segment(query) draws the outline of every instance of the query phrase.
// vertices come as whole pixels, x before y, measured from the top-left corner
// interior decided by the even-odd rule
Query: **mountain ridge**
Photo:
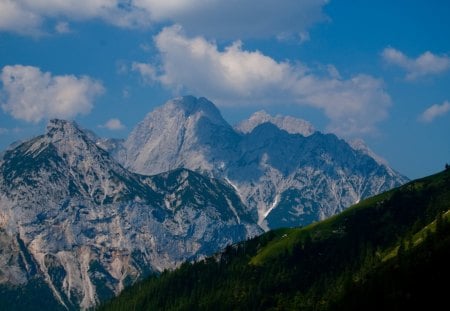
[[[317,131],[307,136],[289,132],[270,122],[263,122],[247,133],[236,132],[223,118],[215,105],[206,99],[189,96],[174,99],[150,113],[135,129],[126,141],[99,138],[94,132],[80,128],[75,122],[55,119],[49,122],[46,133],[8,148],[0,159],[0,248],[8,251],[0,254],[0,290],[10,297],[37,287],[51,304],[67,309],[89,308],[114,295],[143,276],[174,268],[186,260],[195,260],[211,254],[231,243],[247,239],[272,228],[303,225],[331,216],[363,198],[406,181],[401,175],[379,163],[364,151],[356,150],[333,134],[323,134]]]
[[[255,127],[264,123],[272,123],[280,129],[284,130],[292,134],[300,134],[304,136],[309,136],[316,131],[312,124],[305,120],[296,118],[289,116],[278,115],[274,116],[269,115],[266,111],[262,110],[254,113],[249,118],[238,123],[234,128],[238,131],[242,133],[248,133],[252,132]]]
[[[89,308],[106,298],[119,293],[124,287],[149,273],[175,267],[183,261],[208,255],[230,243],[248,238],[261,232],[258,226],[251,222],[245,207],[229,185],[185,169],[178,169],[155,176],[147,176],[131,173],[110,157],[109,153],[99,147],[76,123],[60,120],[51,120],[45,134],[34,138],[6,152],[0,166],[0,243],[2,249],[8,249],[7,253],[0,253],[0,283],[23,289],[36,280],[41,288],[47,286],[57,303],[68,309]]]
[[[382,162],[367,148],[354,148],[342,139],[330,139],[335,134],[323,134],[315,130],[305,121],[283,116],[272,117],[262,112],[254,114],[248,121],[240,124],[251,124],[251,132],[238,132],[222,118],[218,109],[206,99],[189,96],[174,99],[151,112],[144,119],[132,132],[125,142],[126,159],[117,159],[126,167],[135,172],[143,174],[154,174],[178,167],[183,167],[224,180],[232,184],[244,202],[249,208],[258,212],[258,224],[267,230],[274,227],[304,225],[311,221],[328,217],[363,198],[405,183],[407,179]],[[295,215],[288,218],[278,216],[271,224],[265,219],[279,206],[283,206],[285,215]],[[317,186],[307,181],[315,178],[320,183],[325,183],[319,195],[313,188]],[[354,165],[355,160],[362,162],[375,162],[368,166],[372,171]],[[306,124],[307,136],[298,133],[306,131],[301,128],[296,132],[293,128],[299,124]],[[294,191],[297,197],[310,198],[308,202],[295,202],[292,198]],[[346,150],[346,160],[339,154],[340,150]],[[300,156],[305,152],[309,154],[309,158]],[[327,141],[333,142],[328,146],[324,146]],[[272,149],[268,151],[267,145],[271,145]]]

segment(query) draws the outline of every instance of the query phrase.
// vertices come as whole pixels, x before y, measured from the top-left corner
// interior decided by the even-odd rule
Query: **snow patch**
[[[275,199],[270,208],[265,212],[263,216],[264,218],[265,219],[270,213],[279,203],[280,199],[280,195],[278,193],[275,197]]]
[[[239,225],[240,223],[241,225],[241,221],[239,216],[237,212],[229,198],[226,196],[225,198],[229,207],[237,219]]]
[[[242,202],[246,202],[245,201],[239,189],[236,184],[235,184],[227,177],[224,178],[227,183],[232,186],[232,187],[235,191],[237,195],[238,195]]]

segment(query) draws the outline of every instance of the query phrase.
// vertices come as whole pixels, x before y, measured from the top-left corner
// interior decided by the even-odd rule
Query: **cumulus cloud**
[[[0,31],[6,31],[15,32],[23,34],[30,34],[35,35],[39,33],[38,29],[42,22],[42,17],[37,13],[32,10],[28,10],[23,8],[21,2],[14,0],[0,0]]]
[[[435,104],[426,109],[419,117],[419,120],[425,123],[430,123],[438,117],[442,116],[449,112],[450,110],[450,102],[446,101],[440,105],[439,104]]]
[[[146,63],[134,62],[133,62],[131,66],[131,70],[140,73],[144,81],[144,82],[149,83],[157,79],[156,76],[156,72],[155,68],[151,65]]]
[[[48,118],[72,118],[79,114],[86,114],[90,112],[93,106],[93,101],[95,97],[103,93],[104,89],[101,83],[86,76],[77,77],[72,75],[53,76],[48,72],[42,72],[39,68],[31,66],[13,65],[15,66],[4,66],[1,72],[0,79],[3,85],[1,106],[3,110],[11,115],[15,118],[35,123]]]
[[[450,69],[450,57],[445,55],[439,56],[434,54],[429,51],[425,52],[416,58],[410,58],[400,51],[392,47],[388,47],[383,50],[382,55],[383,59],[388,63],[399,67],[406,71],[406,80],[413,80],[420,77],[430,75],[439,74],[446,71]]]
[[[120,120],[116,118],[111,118],[113,119],[109,119],[105,124],[100,126],[102,128],[106,128],[110,130],[121,130],[125,128],[125,127]]]
[[[226,1],[218,0],[99,0],[0,0],[0,30],[34,34],[47,19],[57,20],[61,18],[72,20],[101,19],[111,24],[123,27],[144,27],[157,23],[176,23],[181,24],[191,33],[199,33],[217,38],[239,38],[276,36],[290,34],[296,35],[301,41],[308,37],[308,30],[313,24],[327,19],[321,10],[328,0],[230,0]]]
[[[43,33],[43,26],[47,20],[56,21],[54,28],[57,33],[66,32],[68,24],[57,20],[62,19],[66,19],[79,21],[98,18],[115,25],[127,27],[148,25],[150,22],[146,19],[147,15],[143,10],[133,6],[127,7],[127,3],[122,0],[43,0],[39,1],[31,0],[0,0],[0,31],[6,31],[29,35],[39,35]]]
[[[389,95],[385,92],[383,81],[368,75],[359,74],[344,80],[334,66],[326,66],[322,72],[316,72],[299,63],[294,64],[284,61],[280,62],[258,51],[246,51],[239,41],[221,50],[216,44],[201,37],[187,37],[180,26],[173,26],[165,29],[154,38],[156,46],[160,53],[160,64],[142,64],[134,66],[135,70],[141,73],[145,80],[157,81],[176,91],[190,92],[211,98],[219,105],[277,104],[277,103],[305,105],[321,109],[330,120],[329,129],[345,136],[365,134],[373,132],[377,123],[385,118],[391,102]]]
[[[156,18],[169,18],[172,22],[183,25],[188,34],[201,34],[207,37],[234,39],[240,38],[294,35],[303,41],[308,38],[308,29],[315,23],[326,20],[326,16],[322,13],[322,8],[329,1],[321,0],[249,0],[245,1],[239,0],[230,0],[226,1],[216,0],[209,1],[203,0],[190,0],[166,1],[148,0],[143,2],[147,3],[147,10],[155,13]]]

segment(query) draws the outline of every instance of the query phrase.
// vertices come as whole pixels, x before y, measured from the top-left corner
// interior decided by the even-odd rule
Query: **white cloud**
[[[150,84],[153,81],[157,79],[156,76],[156,72],[155,68],[151,65],[149,64],[137,62],[133,62],[131,66],[131,70],[140,73],[145,82]]]
[[[182,25],[189,35],[201,34],[207,37],[233,39],[243,39],[251,37],[284,36],[291,34],[297,36],[301,41],[308,38],[308,30],[312,24],[327,20],[321,9],[329,2],[325,0],[231,0],[176,0],[170,1],[148,0],[134,1],[140,4],[150,12],[155,19],[168,19],[175,23]]]
[[[136,7],[131,4],[129,6],[122,0],[42,0],[38,1],[34,0],[0,0],[0,31],[5,31],[31,35],[39,35],[43,33],[43,29],[46,20],[57,21],[55,25],[54,30],[59,33],[67,28],[65,22],[58,22],[59,19],[81,21],[79,20],[100,19],[115,25],[124,27],[143,26],[149,25],[148,14],[141,8]]]
[[[30,34],[35,35],[39,33],[38,29],[42,22],[42,17],[38,14],[31,10],[27,10],[23,8],[20,1],[14,0],[0,0],[0,31],[6,31],[15,32],[23,34]]]
[[[146,70],[138,70],[146,80],[156,80],[175,91],[192,93],[210,98],[220,105],[278,104],[287,103],[311,106],[322,110],[330,120],[329,129],[347,136],[355,134],[366,134],[374,131],[376,124],[387,116],[387,110],[391,103],[389,95],[384,91],[383,81],[367,75],[360,74],[344,80],[334,66],[324,66],[324,72],[314,72],[304,65],[277,61],[257,51],[245,51],[239,41],[221,50],[215,44],[200,37],[189,38],[185,36],[180,26],[174,26],[165,29],[155,37],[155,44],[160,53],[160,64],[140,64],[139,68],[151,68],[146,75]]]
[[[406,79],[411,80],[424,76],[429,75],[439,74],[446,71],[450,69],[450,57],[445,55],[439,56],[427,51],[419,56],[415,59],[409,57],[400,51],[390,47],[383,49],[382,55],[383,59],[388,63],[399,67],[406,71]]]
[[[426,109],[419,117],[419,120],[425,123],[429,123],[433,121],[436,118],[444,115],[450,111],[450,102],[446,101],[440,105],[439,104],[435,104]]]
[[[70,33],[71,31],[69,24],[70,23],[64,22],[58,22],[55,26],[55,30],[57,33],[64,34]]]
[[[104,89],[101,83],[86,76],[77,77],[72,75],[53,76],[48,72],[42,72],[39,68],[30,66],[15,65],[13,66],[6,66],[1,70],[0,80],[3,85],[2,93],[4,101],[1,104],[2,109],[17,119],[21,119],[30,122],[38,122],[44,119],[55,117],[58,118],[72,118],[79,114],[85,114],[89,113],[93,106],[93,101],[95,97],[103,93]]]
[[[110,130],[121,130],[125,128],[125,127],[120,120],[116,118],[111,118],[113,119],[109,119],[105,124],[100,126],[100,127],[109,129]]]
[[[316,23],[327,19],[321,10],[328,0],[230,0],[226,1],[217,0],[97,0],[0,0],[0,30],[33,34],[42,26],[47,19],[55,20],[62,19],[76,20],[101,19],[108,23],[123,27],[144,27],[157,23],[175,23],[182,24],[189,33],[194,34],[200,33],[209,37],[233,39],[239,38],[276,36],[290,34],[296,35],[300,40],[308,39],[308,29]]]

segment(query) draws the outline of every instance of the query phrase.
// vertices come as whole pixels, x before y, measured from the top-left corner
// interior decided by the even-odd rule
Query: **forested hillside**
[[[412,182],[401,187],[366,200],[327,220],[302,228],[276,230],[242,243],[228,247],[220,254],[196,263],[185,263],[179,269],[150,278],[124,291],[119,297],[99,309],[104,310],[306,310],[398,310],[426,303],[429,308],[438,304],[445,296],[446,287],[439,285],[448,281],[450,274],[450,211],[450,170]]]

